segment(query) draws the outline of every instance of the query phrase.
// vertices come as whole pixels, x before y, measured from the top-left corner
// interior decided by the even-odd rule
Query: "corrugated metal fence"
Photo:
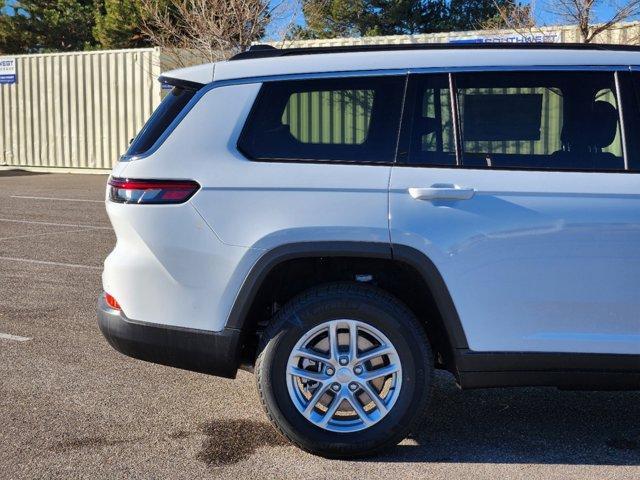
[[[159,48],[27,55],[16,56],[18,83],[0,85],[0,166],[77,170],[110,169],[160,101],[162,89],[156,80],[165,62]],[[362,98],[348,99],[348,92],[341,92],[339,96],[326,97],[321,94],[299,95],[290,102],[283,120],[291,125],[292,133],[304,141],[327,142],[340,134],[344,143],[357,143],[362,140],[368,118],[368,98],[365,91]],[[521,34],[510,31],[480,31],[433,34],[298,41],[273,44],[280,47],[423,43],[465,41],[523,41],[576,42],[578,37],[575,27],[546,27]],[[638,43],[640,36],[640,22],[620,25],[596,38],[600,43]],[[309,120],[315,113],[318,119]]]
[[[294,138],[304,143],[359,144],[366,140],[366,135],[369,129],[370,115],[375,93],[371,90],[340,90],[338,91],[318,91],[293,94],[287,104],[282,118],[283,124],[289,125],[290,131]]]
[[[150,49],[86,52],[16,56],[18,82],[0,87],[0,165],[11,166],[50,167],[69,169],[110,169],[114,163],[160,101],[160,85],[155,81],[160,72],[159,49]]]

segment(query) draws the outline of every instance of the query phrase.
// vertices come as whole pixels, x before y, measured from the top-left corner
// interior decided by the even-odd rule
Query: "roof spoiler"
[[[157,80],[162,84],[186,89],[196,91],[203,87],[205,84],[188,80],[161,75]]]

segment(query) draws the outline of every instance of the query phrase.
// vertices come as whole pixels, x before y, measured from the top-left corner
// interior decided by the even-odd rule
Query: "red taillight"
[[[110,177],[108,184],[110,186],[109,195],[111,201],[119,203],[152,204],[173,204],[186,202],[192,195],[196,193],[200,186],[197,182],[188,180],[148,180],[126,179]]]
[[[108,306],[116,310],[121,310],[121,308],[119,304],[113,296],[105,292],[105,300]]]

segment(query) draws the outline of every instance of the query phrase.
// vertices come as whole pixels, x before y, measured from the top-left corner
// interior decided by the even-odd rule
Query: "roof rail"
[[[497,42],[479,43],[462,41],[458,42],[454,41],[450,43],[423,43],[401,44],[357,45],[319,47],[277,48],[271,45],[260,44],[252,45],[247,51],[239,53],[229,59],[233,61],[238,60],[279,57],[297,55],[303,55],[337,53],[382,51],[414,50],[481,49],[502,49],[529,50],[542,49],[565,50],[590,50],[613,51],[625,51],[640,52],[640,46],[632,45],[606,44],[556,43],[501,43]]]

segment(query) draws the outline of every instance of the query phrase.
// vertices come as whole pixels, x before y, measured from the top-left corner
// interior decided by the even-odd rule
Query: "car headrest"
[[[420,117],[414,124],[414,128],[422,135],[423,135],[435,132],[438,127],[438,123],[435,117]]]
[[[590,143],[597,148],[600,149],[607,147],[612,144],[616,136],[618,125],[618,112],[614,105],[605,101],[595,101],[592,106],[591,112],[590,133],[592,136]]]

